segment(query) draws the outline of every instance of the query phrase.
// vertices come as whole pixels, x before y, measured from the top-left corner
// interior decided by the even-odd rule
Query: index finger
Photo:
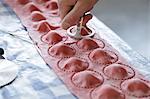
[[[66,15],[71,11],[77,0],[59,0],[58,3],[60,14],[61,19],[63,20]]]

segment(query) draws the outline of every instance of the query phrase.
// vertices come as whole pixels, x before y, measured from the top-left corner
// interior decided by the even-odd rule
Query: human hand
[[[84,14],[92,9],[98,0],[57,0],[59,1],[58,4],[59,4],[60,16],[62,20],[62,25],[61,25],[63,29],[67,29],[71,26],[75,25],[79,23],[80,19]]]

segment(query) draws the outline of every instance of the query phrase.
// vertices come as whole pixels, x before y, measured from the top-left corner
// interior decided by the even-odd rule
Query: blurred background
[[[150,59],[150,0],[102,0],[102,1],[97,3],[93,11],[94,15],[103,22],[109,27],[117,34],[126,42],[136,51],[146,57]]]

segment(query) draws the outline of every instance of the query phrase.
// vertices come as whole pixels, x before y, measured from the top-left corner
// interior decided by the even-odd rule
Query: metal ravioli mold
[[[150,99],[150,83],[137,71],[133,68],[119,52],[103,39],[95,34],[94,37],[88,37],[78,40],[72,38],[67,35],[67,31],[62,29],[59,24],[60,24],[60,19],[58,5],[58,0],[4,0],[16,13],[20,18],[23,24],[27,28],[30,37],[39,49],[41,55],[45,61],[56,73],[74,95],[80,99]],[[84,18],[84,22],[87,22],[93,17],[89,16]],[[82,30],[81,33],[83,35],[87,35],[85,30]],[[90,28],[87,29],[90,31]]]

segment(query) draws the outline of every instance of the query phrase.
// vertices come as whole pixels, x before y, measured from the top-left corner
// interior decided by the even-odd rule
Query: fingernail
[[[70,24],[66,22],[62,22],[61,27],[66,30],[71,26]]]

